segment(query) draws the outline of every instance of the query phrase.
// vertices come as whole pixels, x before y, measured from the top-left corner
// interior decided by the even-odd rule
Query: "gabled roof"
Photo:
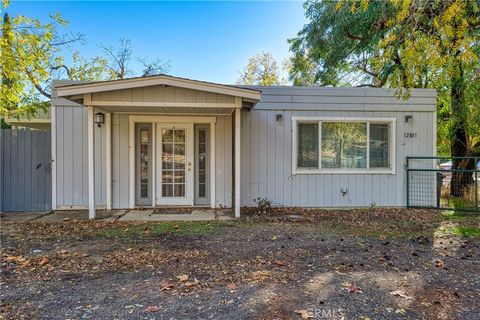
[[[171,76],[162,74],[153,76],[114,80],[93,82],[74,84],[60,85],[56,86],[57,96],[62,97],[66,97],[91,93],[116,90],[129,89],[141,87],[160,85],[180,87],[190,89],[222,94],[239,97],[255,102],[261,99],[261,91],[254,89],[230,85],[226,85]]]

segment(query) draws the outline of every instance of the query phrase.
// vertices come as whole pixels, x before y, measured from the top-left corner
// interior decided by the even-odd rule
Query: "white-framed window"
[[[293,174],[349,173],[395,173],[395,146],[396,118],[360,118],[344,117],[340,118],[298,117],[292,117],[292,144],[292,167]]]

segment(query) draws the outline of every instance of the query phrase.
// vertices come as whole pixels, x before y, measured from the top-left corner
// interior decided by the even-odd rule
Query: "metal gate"
[[[407,207],[414,208],[430,208],[447,210],[468,211],[480,211],[479,205],[480,193],[480,158],[476,157],[406,157],[406,163]]]
[[[0,211],[47,211],[51,210],[51,185],[52,181],[51,174],[51,135],[50,131],[23,129],[0,129]]]

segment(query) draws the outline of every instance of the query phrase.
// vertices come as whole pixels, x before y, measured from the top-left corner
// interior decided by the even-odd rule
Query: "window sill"
[[[395,175],[396,173],[391,169],[368,169],[370,170],[362,169],[354,169],[350,170],[346,169],[307,169],[301,168],[303,169],[297,169],[293,170],[293,175],[330,175],[343,174],[341,175],[348,174],[359,174],[363,175],[376,174],[384,174]]]

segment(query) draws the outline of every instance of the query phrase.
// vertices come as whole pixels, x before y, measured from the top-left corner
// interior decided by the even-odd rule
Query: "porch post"
[[[240,142],[241,144],[241,98],[240,101],[240,106],[237,106],[235,110],[235,156],[235,192],[234,201],[235,199],[234,209],[235,217],[238,218],[240,217],[240,194],[241,180],[240,182],[241,174],[241,156],[240,152],[241,148]]]
[[[94,106],[87,106],[88,130],[87,128],[88,142],[88,199],[89,219],[94,219],[96,215],[95,208],[95,187],[94,152]]]
[[[106,209],[111,211],[112,207],[112,194],[111,181],[112,183],[111,174],[111,113],[109,112],[105,114],[105,122],[106,138],[105,149],[106,157],[105,155],[106,165]]]

